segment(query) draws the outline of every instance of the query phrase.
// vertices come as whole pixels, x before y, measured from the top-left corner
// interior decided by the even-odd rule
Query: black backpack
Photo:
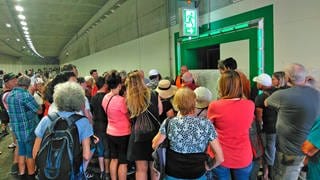
[[[36,159],[36,163],[38,172],[38,176],[40,180],[47,179],[61,179],[65,180],[82,179],[81,176],[84,174],[79,170],[83,160],[82,151],[82,147],[81,143],[79,139],[78,129],[75,122],[85,116],[74,114],[67,118],[62,118],[56,113],[47,115],[52,122],[50,126],[46,130],[43,138],[41,144],[40,149],[37,155]]]
[[[3,96],[6,92],[10,92],[11,90],[2,91],[1,89],[0,98],[0,118],[3,122],[8,123],[9,121],[9,116],[7,111],[3,103]]]

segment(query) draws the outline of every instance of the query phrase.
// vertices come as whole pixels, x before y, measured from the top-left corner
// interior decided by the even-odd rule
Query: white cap
[[[200,86],[202,87],[197,87],[194,91],[196,95],[196,107],[199,108],[204,108],[208,107],[209,104],[212,99],[212,94],[210,90],[208,88],[204,87]]]
[[[44,83],[43,79],[38,77],[38,78],[35,79],[35,84],[43,84]]]
[[[267,74],[264,73],[260,74],[260,75],[253,78],[253,81],[258,83],[264,86],[268,86],[267,87],[272,85],[272,80],[270,76]]]
[[[159,71],[155,69],[151,69],[149,72],[149,77],[152,76],[161,74],[158,72]]]

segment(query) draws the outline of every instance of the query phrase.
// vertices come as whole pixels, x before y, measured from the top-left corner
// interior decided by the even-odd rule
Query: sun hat
[[[160,80],[156,89],[156,90],[159,94],[160,97],[166,99],[172,97],[175,93],[177,89],[177,87],[173,85],[171,85],[170,81],[165,79],[161,80]]]
[[[196,88],[194,91],[196,95],[196,108],[200,108],[200,109],[208,107],[209,104],[212,99],[212,94],[210,90],[208,88],[204,87],[201,86],[201,87]]]
[[[253,81],[258,83],[264,86],[271,86],[272,84],[272,80],[270,76],[267,74],[264,73],[260,74],[260,75],[253,78]]]

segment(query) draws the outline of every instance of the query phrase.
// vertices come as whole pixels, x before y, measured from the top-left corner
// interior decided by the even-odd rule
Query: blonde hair
[[[191,89],[187,88],[180,88],[176,93],[173,100],[173,104],[179,111],[182,116],[183,114],[183,116],[193,112],[195,109],[196,99],[196,95]]]
[[[126,86],[126,103],[131,115],[130,118],[131,118],[135,117],[139,115],[147,109],[150,103],[151,91],[144,83],[140,73],[139,71],[134,71],[129,73],[125,82]]]

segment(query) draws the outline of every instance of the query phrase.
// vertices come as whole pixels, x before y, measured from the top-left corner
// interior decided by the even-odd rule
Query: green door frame
[[[174,33],[175,41],[175,58],[176,74],[180,73],[180,66],[183,64],[187,64],[191,69],[197,66],[197,64],[192,57],[193,49],[206,46],[248,39],[249,41],[249,49],[250,79],[262,72],[272,74],[274,69],[274,46],[273,23],[273,4],[268,6],[254,10],[230,17],[203,25],[200,28],[200,33],[199,38],[187,40],[182,40],[178,33]],[[222,33],[211,36],[202,37],[200,36],[211,31],[209,27],[214,27],[214,29],[221,29],[230,27],[245,22],[253,21],[253,20],[262,22],[264,26],[230,31],[226,33]],[[187,57],[191,55],[191,59]],[[264,61],[261,62],[262,58]]]

